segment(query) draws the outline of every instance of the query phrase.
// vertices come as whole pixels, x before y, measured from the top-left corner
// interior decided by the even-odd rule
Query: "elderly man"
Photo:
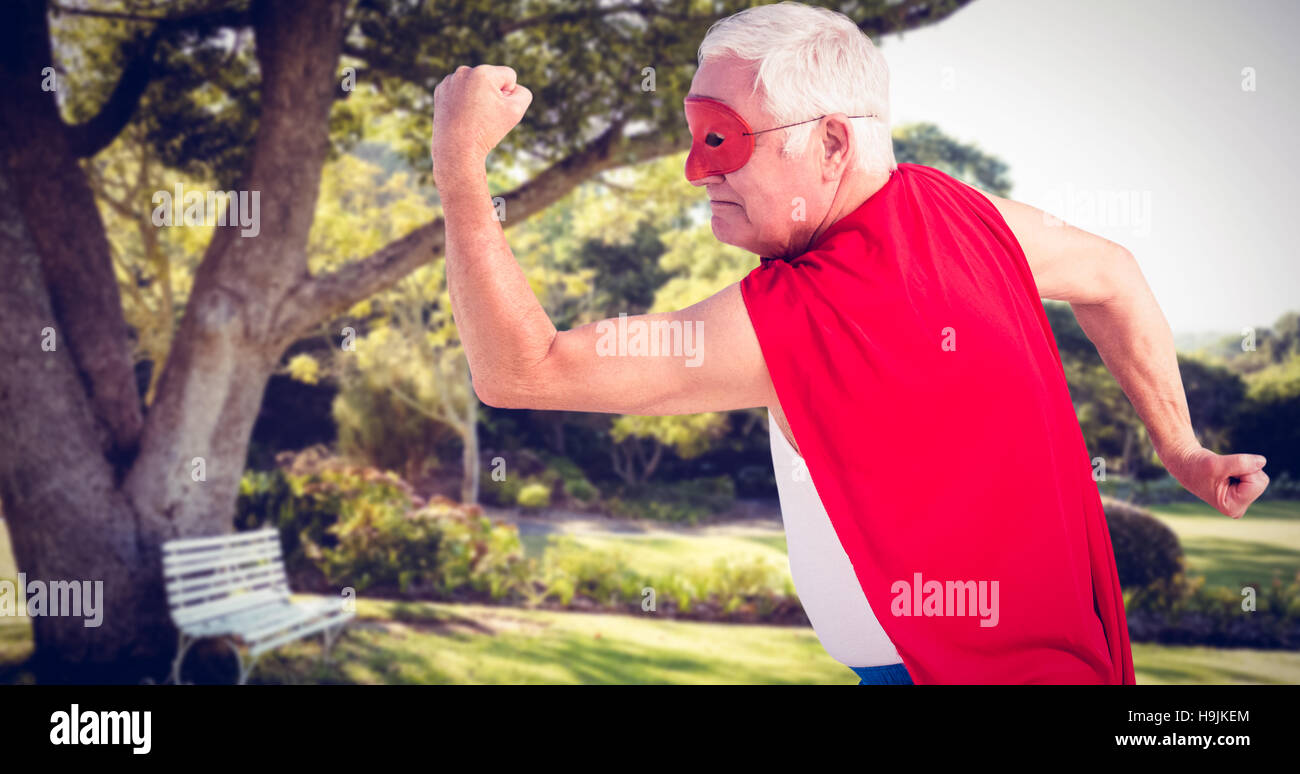
[[[866,683],[1135,683],[1124,610],[1106,521],[1040,297],[1067,301],[1141,416],[1165,466],[1183,485],[1222,512],[1237,519],[1268,484],[1260,456],[1215,454],[1199,446],[1192,429],[1169,328],[1132,256],[1119,245],[1055,221],[1032,207],[980,192],[932,168],[895,162],[890,142],[887,68],[878,51],[847,17],[824,9],[783,3],[750,9],[714,24],[700,47],[700,64],[683,107],[693,139],[685,176],[708,191],[715,237],[761,256],[759,265],[743,280],[680,312],[630,318],[630,323],[676,323],[708,334],[696,358],[608,356],[608,321],[557,332],[522,275],[494,215],[484,169],[487,154],[522,117],[532,98],[509,67],[460,67],[436,92],[432,155],[446,222],[446,264],[454,314],[480,399],[499,407],[663,415],[767,407],[794,582],[821,642]]]

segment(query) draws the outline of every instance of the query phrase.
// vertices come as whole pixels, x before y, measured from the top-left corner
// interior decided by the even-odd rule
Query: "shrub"
[[[543,558],[541,576],[545,596],[554,596],[565,606],[570,605],[578,593],[601,604],[617,604],[640,598],[640,589],[649,584],[648,580],[627,567],[622,553],[618,551],[595,551],[584,547],[571,537],[562,536],[551,539]]]
[[[646,484],[623,487],[616,496],[607,500],[607,507],[613,515],[693,524],[730,508],[735,502],[734,484],[728,475],[661,484]]]
[[[359,502],[348,507],[349,518],[335,529],[340,539],[337,549],[322,552],[327,574],[332,583],[355,585],[359,591],[371,586],[398,589],[401,593],[443,598],[470,592],[486,593],[495,601],[524,590],[533,572],[532,562],[526,561],[517,528],[503,523],[494,524],[476,507],[466,507],[440,496],[419,510],[405,513],[389,505]]]
[[[1245,606],[1246,588],[1206,587],[1203,576],[1189,580],[1180,574],[1170,579],[1163,579],[1130,594],[1126,604],[1130,637],[1134,641],[1151,641],[1171,644],[1204,645],[1216,647],[1300,648],[1300,574],[1290,583],[1284,585],[1280,577],[1275,577],[1270,584],[1250,584],[1256,600],[1253,611]]]
[[[594,551],[568,536],[552,538],[543,559],[540,581],[544,587],[543,597],[554,597],[564,606],[572,605],[576,596],[581,595],[599,604],[639,607],[643,599],[642,589],[652,588],[661,604],[670,602],[682,613],[691,613],[700,602],[710,602],[722,616],[730,616],[750,604],[749,617],[759,617],[769,614],[784,600],[794,601],[796,595],[792,580],[778,568],[758,556],[749,562],[737,563],[720,560],[712,566],[656,577],[640,574],[629,568],[621,551]]]
[[[501,599],[514,592],[523,591],[534,571],[532,562],[526,561],[517,528],[503,523],[494,524],[476,507],[465,507],[444,498],[435,498],[416,515],[421,518],[432,520],[440,525],[441,541],[437,553],[437,592],[446,595],[465,589],[488,593],[494,599]]]
[[[1183,502],[1200,502],[1199,498],[1187,490],[1175,479],[1167,474],[1151,479],[1137,480],[1131,477],[1117,474],[1108,474],[1106,480],[1098,482],[1098,487],[1103,497],[1109,497],[1139,505],[1159,505]]]
[[[1300,478],[1293,477],[1288,471],[1284,470],[1275,476],[1271,476],[1267,489],[1261,494],[1260,499],[1300,499]],[[1267,466],[1264,471],[1267,473]]]
[[[564,489],[566,496],[583,504],[587,504],[597,499],[600,494],[594,485],[584,478],[579,480],[566,480],[564,484]]]
[[[719,606],[723,614],[731,614],[748,602],[755,602],[757,613],[766,615],[775,605],[775,597],[779,594],[794,596],[793,584],[788,578],[784,578],[779,568],[773,566],[761,557],[756,557],[747,563],[733,563],[725,559],[718,559],[710,569],[693,573],[695,587],[705,590]]]
[[[528,481],[516,474],[507,474],[503,480],[494,480],[491,476],[491,466],[485,466],[480,477],[480,500],[486,504],[501,507],[512,507],[517,504],[519,492]]]
[[[372,530],[380,542],[396,538],[388,534],[392,526],[380,512],[387,510],[402,515],[417,502],[404,482],[391,473],[329,461],[314,460],[286,470],[278,469],[266,473],[249,471],[241,479],[235,524],[237,530],[248,530],[271,524],[279,529],[287,573],[308,586],[314,586],[318,577],[332,582],[342,570],[330,563],[350,563],[335,553],[328,561],[325,556],[339,547],[340,525],[363,531]],[[348,582],[359,588],[374,582],[355,579]],[[369,561],[357,556],[362,567]]]
[[[517,505],[526,508],[541,508],[549,505],[551,490],[549,486],[543,483],[538,482],[527,484],[521,488],[517,496]]]
[[[1158,580],[1171,579],[1183,570],[1183,553],[1176,534],[1167,526],[1147,511],[1134,505],[1103,497],[1102,501],[1105,511],[1121,587],[1126,589],[1146,586]]]
[[[409,514],[390,503],[369,501],[358,499],[345,504],[345,517],[333,530],[339,539],[335,548],[321,551],[323,569],[330,582],[337,585],[352,585],[360,592],[374,586],[396,587],[405,593],[415,589],[433,589],[436,583],[442,532],[437,520],[416,514]]]
[[[269,522],[279,527],[288,569],[299,577],[308,572],[334,585],[382,589],[444,597],[464,591],[484,592],[498,599],[525,588],[529,572],[516,528],[506,525],[493,525],[477,507],[465,507],[439,496],[424,505],[401,478],[388,472],[351,465],[316,451],[282,458],[286,468],[267,473],[249,472],[243,477],[235,526],[245,531]]]

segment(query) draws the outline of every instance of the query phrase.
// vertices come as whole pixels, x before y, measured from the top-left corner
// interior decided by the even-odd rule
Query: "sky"
[[[1299,223],[1300,150],[1296,146],[1300,112],[1300,3],[1295,0],[1100,0],[1080,4],[1061,0],[977,0],[939,24],[877,41],[890,67],[893,125],[928,120],[959,141],[971,142],[1009,164],[1013,198],[1048,211],[1078,227],[1126,246],[1135,256],[1175,334],[1231,333],[1272,324],[1283,312],[1300,309],[1300,253],[1291,237]]]

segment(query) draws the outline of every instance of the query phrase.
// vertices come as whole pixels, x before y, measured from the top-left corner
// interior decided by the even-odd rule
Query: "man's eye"
[[[705,140],[706,144],[712,147],[716,147],[724,141],[724,138],[716,133],[711,132],[706,135]]]

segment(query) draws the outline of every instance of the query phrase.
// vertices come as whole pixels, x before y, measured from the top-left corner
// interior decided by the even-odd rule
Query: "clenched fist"
[[[470,171],[482,171],[488,154],[522,118],[532,100],[532,93],[526,88],[517,84],[515,70],[506,66],[479,65],[475,67],[462,66],[439,83],[434,92],[434,112],[431,151],[435,184],[439,178]]]
[[[1234,519],[1241,518],[1249,507],[1266,489],[1270,478],[1263,470],[1266,460],[1259,455],[1249,454],[1220,455],[1200,447],[1195,448],[1173,455],[1165,462],[1167,470],[1187,489],[1222,513]]]

